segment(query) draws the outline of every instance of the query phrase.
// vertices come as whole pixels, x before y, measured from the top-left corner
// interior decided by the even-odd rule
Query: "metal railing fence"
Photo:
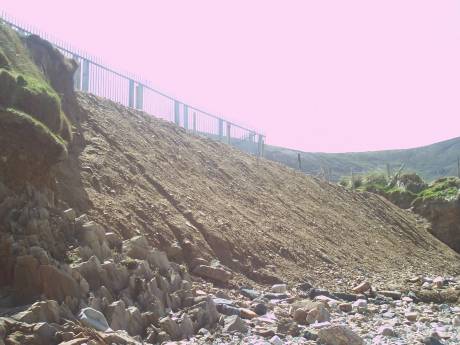
[[[79,66],[74,76],[74,85],[75,89],[109,99],[125,106],[144,111],[149,114],[175,123],[189,131],[206,136],[232,144],[244,142],[254,145],[255,151],[262,156],[265,138],[263,134],[239,125],[182,102],[155,89],[145,82],[140,82],[141,78],[126,73],[118,72],[111,68],[105,66],[95,57],[90,55],[55,37],[32,26],[22,22],[2,12],[0,16],[0,21],[6,24],[23,35],[37,35],[49,42],[66,56],[77,61]]]

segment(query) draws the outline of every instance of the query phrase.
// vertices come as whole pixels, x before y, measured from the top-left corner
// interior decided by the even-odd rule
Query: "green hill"
[[[338,181],[341,176],[349,175],[352,168],[355,173],[360,173],[378,170],[382,170],[386,171],[387,162],[393,170],[398,169],[404,162],[406,171],[416,172],[426,180],[431,181],[440,177],[451,176],[457,175],[457,157],[460,156],[460,137],[445,141],[426,146],[411,149],[378,151],[350,153],[312,153],[299,151],[290,149],[267,145],[265,148],[265,157],[270,160],[276,161],[287,165],[294,168],[298,168],[298,152],[301,156],[301,170],[309,174],[316,175],[320,175],[322,171],[331,170],[331,180]]]

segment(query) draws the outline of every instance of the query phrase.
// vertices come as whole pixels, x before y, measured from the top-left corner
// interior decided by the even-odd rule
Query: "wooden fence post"
[[[298,167],[300,171],[302,170],[301,167],[301,156],[299,152],[298,155]]]

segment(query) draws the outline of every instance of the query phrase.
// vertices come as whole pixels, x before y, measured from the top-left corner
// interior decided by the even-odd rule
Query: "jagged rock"
[[[52,300],[48,300],[44,301],[36,302],[25,311],[19,313],[14,315],[13,318],[19,321],[29,323],[47,322],[50,323],[59,323],[60,319],[60,309],[59,305],[56,301]]]
[[[76,218],[76,213],[74,209],[70,208],[64,211],[63,212],[64,216],[71,222],[74,222]]]
[[[349,327],[341,325],[337,325],[335,326],[328,327],[319,330],[318,335],[318,340],[322,343],[329,345],[363,345],[364,343],[363,339],[350,329]]]
[[[88,246],[98,258],[98,259],[102,261],[107,258],[111,256],[111,252],[109,248],[105,239],[105,232],[104,228],[100,225],[92,221],[85,223],[82,226],[78,227],[77,235],[82,242],[84,244]]]
[[[133,306],[127,309],[128,313],[128,323],[127,332],[131,335],[133,336],[142,334],[144,331],[143,320],[142,315],[138,308]]]
[[[34,325],[33,329],[33,333],[38,339],[42,344],[50,344],[54,343],[54,339],[57,332],[57,329],[50,324],[48,323],[38,323]]]
[[[226,283],[227,282],[232,278],[232,274],[226,270],[222,268],[218,267],[214,267],[205,265],[199,265],[194,268],[193,273],[204,278],[208,278],[218,282]]]
[[[187,339],[191,338],[194,334],[194,330],[193,323],[189,316],[187,314],[183,314],[182,318],[180,320],[179,326],[182,340],[183,339]]]
[[[47,298],[56,300],[59,302],[63,302],[66,296],[69,296],[79,298],[80,296],[80,290],[79,286],[72,276],[64,272],[53,266],[47,265],[42,265],[39,269],[40,274],[42,283],[42,292]]]
[[[128,320],[129,314],[123,301],[117,301],[110,304],[107,308],[106,313],[107,317],[110,327],[114,330],[126,330],[128,326]]]
[[[100,267],[105,273],[103,276],[103,284],[108,288],[116,292],[118,292],[127,287],[129,280],[129,275],[128,271],[126,267],[122,265],[116,264],[112,262],[104,262]]]
[[[166,317],[162,319],[161,319],[159,323],[162,330],[168,334],[172,340],[179,340],[181,337],[181,331],[177,322],[170,318],[170,317]]]
[[[39,261],[30,255],[26,255],[17,257],[14,269],[14,279],[13,288],[15,300],[19,303],[27,303],[33,301],[37,296],[41,294],[41,282],[39,268]]]
[[[97,290],[102,284],[103,286],[104,271],[101,266],[99,259],[95,256],[91,256],[90,259],[82,263],[78,264],[75,268],[85,279],[88,283],[91,290]]]
[[[29,250],[30,254],[36,258],[41,265],[48,265],[50,262],[47,252],[42,248],[37,246],[32,246]]]
[[[32,334],[25,334],[19,331],[15,331],[7,336],[5,340],[5,344],[10,345],[37,345],[39,340]]]
[[[134,259],[145,260],[151,248],[148,243],[145,237],[141,236],[136,236],[132,238],[123,242],[123,252],[128,256]]]
[[[177,242],[173,242],[167,249],[166,252],[168,257],[172,259],[174,259],[178,258],[182,256],[182,247]]]
[[[229,316],[225,317],[223,331],[226,332],[235,332],[242,333],[244,334],[248,332],[248,327],[244,321],[237,315],[231,315],[233,316]]]
[[[123,238],[119,235],[117,233],[111,232],[107,232],[105,235],[106,240],[108,244],[111,249],[121,250],[122,248],[123,242]]]
[[[78,316],[80,321],[85,325],[94,329],[105,332],[107,331],[111,331],[111,330],[104,315],[100,312],[94,309],[90,308],[86,308],[82,309]]]
[[[148,262],[154,266],[159,268],[161,273],[162,272],[166,272],[170,269],[171,265],[167,257],[166,253],[163,252],[156,249],[152,249],[147,255],[147,258]]]

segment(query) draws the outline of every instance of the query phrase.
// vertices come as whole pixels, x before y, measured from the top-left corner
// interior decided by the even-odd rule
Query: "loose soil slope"
[[[185,260],[189,262],[198,257],[216,258],[236,272],[243,273],[235,278],[245,281],[246,277],[260,283],[271,283],[279,280],[292,281],[307,279],[327,287],[339,285],[343,288],[365,275],[378,286],[411,274],[457,274],[459,266],[459,256],[435,238],[410,214],[378,196],[368,193],[354,193],[341,187],[323,182],[276,163],[245,154],[227,145],[189,134],[174,125],[94,96],[78,94],[82,130],[70,152],[71,160],[62,164],[59,181],[61,197],[80,212],[88,212],[91,217],[127,238],[139,233],[144,234],[152,244],[168,250],[173,242],[178,241],[184,251]]]

